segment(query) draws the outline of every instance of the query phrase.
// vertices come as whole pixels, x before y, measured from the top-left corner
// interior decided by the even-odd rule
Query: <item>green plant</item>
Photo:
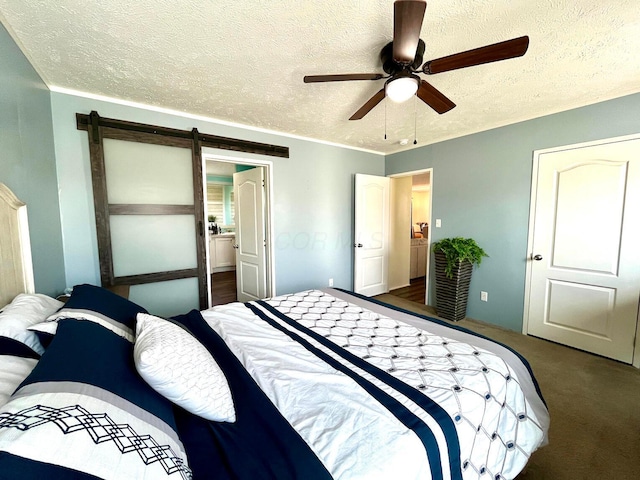
[[[214,215],[209,215],[208,217],[208,221],[214,223],[212,222],[216,222],[216,218],[218,218]]]
[[[453,269],[457,266],[459,262],[468,261],[476,265],[480,265],[483,257],[489,257],[486,253],[472,238],[453,237],[455,238],[446,238],[435,242],[432,246],[433,252],[440,252],[444,253],[446,261],[445,269],[445,273],[449,278],[453,278]]]

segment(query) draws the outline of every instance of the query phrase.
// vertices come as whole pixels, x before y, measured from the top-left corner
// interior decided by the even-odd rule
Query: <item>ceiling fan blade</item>
[[[414,62],[427,2],[418,0],[397,0],[394,4],[394,25],[393,48],[393,59],[400,64],[409,65]]]
[[[417,92],[417,96],[439,114],[445,113],[457,106],[451,100],[430,84],[424,80],[421,80],[420,85]]]
[[[379,73],[371,74],[346,74],[324,75],[309,75],[304,77],[304,83],[328,82],[339,81],[362,80],[378,80],[384,78],[384,75]]]
[[[357,120],[361,119],[375,107],[379,103],[385,98],[385,89],[383,88],[379,91],[372,97],[356,112],[348,120]]]
[[[518,57],[524,55],[528,49],[529,41],[528,35],[521,37],[478,48],[429,61],[424,64],[422,69],[424,74],[434,74],[467,67]]]

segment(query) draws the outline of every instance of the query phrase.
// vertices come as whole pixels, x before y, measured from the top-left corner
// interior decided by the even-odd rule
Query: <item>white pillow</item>
[[[235,410],[230,390],[224,373],[204,346],[188,332],[179,326],[167,320],[144,313],[138,313],[136,324],[136,339],[134,347],[134,360],[137,370],[143,379],[155,390],[166,398],[190,412],[208,420],[226,422],[235,422]]]
[[[32,358],[24,358],[19,356],[3,355],[0,352],[0,407],[7,403],[10,397],[31,372],[39,361]]]
[[[54,313],[63,306],[63,303],[45,295],[39,294],[18,294],[10,304],[4,307],[0,313],[0,336],[8,337],[23,343],[28,346],[36,352],[40,354],[45,352],[35,332],[27,330],[28,327],[43,322],[46,318]]]

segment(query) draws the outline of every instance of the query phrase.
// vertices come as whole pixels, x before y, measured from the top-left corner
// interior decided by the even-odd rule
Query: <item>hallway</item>
[[[236,271],[232,271],[216,273],[211,274],[211,286],[212,306],[225,304],[237,301],[236,284]]]

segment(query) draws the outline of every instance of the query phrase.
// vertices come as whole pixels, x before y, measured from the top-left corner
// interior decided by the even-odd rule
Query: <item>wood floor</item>
[[[228,272],[212,273],[211,276],[212,306],[229,303],[237,301],[236,284],[236,271],[230,271]]]
[[[235,270],[230,272],[211,273],[212,306],[229,303],[237,301],[236,286],[236,279]],[[425,277],[421,277],[412,280],[409,286],[390,291],[389,294],[403,299],[425,305]]]
[[[420,277],[411,280],[409,286],[393,290],[389,292],[389,294],[398,297],[414,302],[419,303],[425,305],[425,287],[426,289],[425,277]]]

